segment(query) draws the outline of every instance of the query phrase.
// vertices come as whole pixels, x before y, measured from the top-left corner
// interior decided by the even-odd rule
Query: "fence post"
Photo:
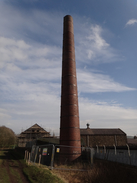
[[[37,146],[36,149],[34,161],[34,165],[35,163],[37,158],[37,154],[38,152],[39,146]]]
[[[103,145],[104,147],[104,154],[106,154],[106,149],[105,145]]]
[[[26,151],[26,164],[28,161],[28,151]]]
[[[116,145],[113,145],[115,149],[115,156],[117,154],[116,151]]]
[[[25,152],[24,160],[26,160],[26,149]]]
[[[97,149],[97,153],[99,153],[98,145],[96,145]]]
[[[131,166],[131,158],[130,149],[128,144],[126,144],[128,148],[128,152],[130,163]]]
[[[103,145],[104,147],[104,159],[106,159],[106,149],[105,145]]]
[[[27,155],[29,155],[28,160],[28,166],[30,163],[30,153]]]
[[[39,166],[41,162],[41,153],[39,156]]]
[[[55,146],[53,145],[52,153],[51,160],[51,171],[53,168],[54,159],[55,151]]]
[[[126,144],[128,148],[128,153],[130,158],[130,149],[128,144]]]
[[[90,148],[90,162],[92,167],[93,163],[93,156],[94,152],[93,154],[94,149],[92,148]]]

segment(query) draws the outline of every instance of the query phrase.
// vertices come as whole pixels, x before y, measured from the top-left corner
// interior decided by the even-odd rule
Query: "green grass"
[[[52,174],[50,170],[46,169],[43,168],[43,167],[29,166],[25,163],[23,154],[19,152],[15,149],[8,149],[8,151],[6,150],[0,151],[0,183],[10,183],[10,181],[8,173],[5,166],[4,166],[7,161],[5,158],[5,153],[9,153],[8,157],[9,156],[10,157],[9,166],[10,172],[15,179],[19,183],[23,183],[23,181],[21,180],[20,173],[18,172],[19,164],[18,162],[19,160],[22,165],[23,172],[24,174],[31,183],[46,183],[44,182],[53,183],[63,183],[63,181],[56,176]]]
[[[10,167],[10,171],[13,176],[14,176],[16,181],[19,183],[23,183],[23,182],[20,177],[20,175],[18,171],[12,169],[12,167]]]
[[[25,174],[28,178],[31,183],[46,183],[44,182],[51,183],[63,183],[63,181],[56,176],[52,174],[50,170],[36,167],[37,166],[29,166],[27,167],[23,169],[25,170],[23,170]]]
[[[1,168],[0,171],[0,183],[9,183],[10,181],[9,177],[5,168]]]
[[[0,149],[0,183],[9,183],[10,182],[9,177],[7,173],[7,171],[5,167],[3,166],[5,163],[5,158],[4,160],[5,154],[4,155],[5,151],[1,151]]]

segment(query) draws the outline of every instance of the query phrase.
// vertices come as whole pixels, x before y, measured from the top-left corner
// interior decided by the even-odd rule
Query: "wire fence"
[[[32,146],[31,153],[27,151],[25,151],[25,159],[28,164],[31,162],[35,164],[35,163],[48,166],[51,169],[68,169],[68,168],[76,170],[87,170],[87,168],[92,166],[93,164],[93,158],[103,159],[105,160],[117,162],[130,165],[137,166],[137,148],[129,147],[128,145],[125,147],[117,147],[114,145],[113,147],[109,147],[103,146],[102,147],[96,146],[96,148],[90,148],[84,147],[78,148],[80,147],[63,146],[50,144],[46,144],[48,145]],[[73,162],[71,158],[70,160],[70,157],[75,159]]]
[[[124,147],[116,147],[114,144],[114,146],[110,148],[111,147],[104,147],[106,146],[100,147],[97,146],[95,149],[95,152],[94,157],[100,159],[109,160],[107,161],[112,161],[116,162],[130,165],[137,166],[137,149],[133,147],[129,147],[128,145]]]
[[[35,164],[35,163],[48,166],[51,169],[69,169],[80,170],[84,171],[85,170],[89,167],[90,167],[90,169],[93,164],[93,157],[94,153],[95,153],[93,148],[88,148],[84,147],[78,148],[80,147],[67,146],[55,145],[49,144],[47,145],[33,146],[30,154],[29,155],[26,151],[25,154],[25,158],[27,162],[31,162]]]

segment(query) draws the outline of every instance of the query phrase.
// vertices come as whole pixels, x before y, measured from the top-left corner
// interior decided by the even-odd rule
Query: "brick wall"
[[[101,146],[105,145],[106,146],[114,146],[112,145],[121,146],[125,146],[127,143],[127,139],[126,135],[81,135],[82,142],[84,146],[86,146],[95,147],[96,145]]]

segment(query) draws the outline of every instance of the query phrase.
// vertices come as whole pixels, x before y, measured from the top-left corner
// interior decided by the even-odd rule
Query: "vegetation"
[[[4,126],[1,126],[0,129],[0,147],[3,148],[7,148],[15,145],[16,141],[16,136],[12,130],[11,129]]]
[[[78,163],[73,166],[74,165],[68,167],[67,165],[56,167],[57,168],[61,168],[60,170],[54,169],[51,172],[50,170],[45,168],[45,166],[37,166],[27,165],[24,160],[24,153],[23,149],[17,148],[15,149],[11,149],[5,150],[7,149],[0,150],[0,182],[7,183],[19,182],[20,183],[46,183],[44,182],[53,183],[61,183],[65,182],[82,183],[115,183],[115,182],[120,183],[136,183],[137,181],[137,167],[111,162],[103,160],[95,160],[94,163],[93,167],[86,165],[85,169],[87,170],[85,171],[74,171],[74,169],[82,169],[81,164],[82,163]],[[69,168],[71,169],[69,171],[63,170],[64,168],[68,169]]]
[[[85,182],[83,183],[137,183],[137,167],[135,167],[118,163],[102,160],[96,160],[94,163],[93,167],[88,168],[87,171],[74,171],[68,170],[70,171],[57,170],[53,170],[55,174],[56,173],[58,174],[62,177],[69,182],[77,183],[77,182],[81,183]],[[79,167],[76,168],[79,169]],[[72,168],[73,170],[73,167]]]
[[[31,183],[39,183],[37,182],[44,183],[46,182],[51,183],[63,183],[63,181],[61,180],[56,176],[52,174],[50,170],[41,168],[34,166],[31,166],[24,168],[24,170],[23,170],[25,174],[28,178]]]
[[[0,149],[0,182],[5,183],[11,183],[15,182],[22,183],[46,183],[44,182],[53,183],[63,183],[63,181],[59,178],[51,173],[51,171],[42,167],[30,166],[27,165],[24,160],[21,152],[20,149],[8,149],[6,150]]]

